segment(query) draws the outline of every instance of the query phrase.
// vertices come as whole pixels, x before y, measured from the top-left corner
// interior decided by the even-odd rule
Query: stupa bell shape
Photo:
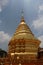
[[[17,28],[15,32],[10,41],[10,42],[18,39],[23,39],[27,40],[36,41],[38,43],[35,43],[39,45],[40,43],[40,42],[34,35],[29,27],[26,23],[24,19],[24,15],[23,17],[22,15],[20,23]],[[10,44],[10,43],[9,42],[9,44]],[[12,44],[13,44],[13,43],[12,42]]]
[[[23,16],[22,15],[20,23],[17,28],[15,33],[14,34],[11,40],[18,39],[27,39],[34,40],[38,40],[34,35],[27,24],[26,23]]]
[[[34,35],[26,23],[24,19],[24,16],[23,18],[22,16],[21,21],[19,25],[16,30],[16,31],[13,36],[12,39],[12,40],[17,39],[24,39],[22,38],[27,39],[36,39],[34,36]]]

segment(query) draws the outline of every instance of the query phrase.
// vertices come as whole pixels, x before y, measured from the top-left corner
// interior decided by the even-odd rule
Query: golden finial
[[[24,15],[24,13],[23,8],[21,12],[22,18]]]
[[[21,15],[21,23],[19,24],[25,24],[24,16],[24,12],[22,8]]]
[[[24,20],[24,12],[22,8],[21,15],[21,19]]]

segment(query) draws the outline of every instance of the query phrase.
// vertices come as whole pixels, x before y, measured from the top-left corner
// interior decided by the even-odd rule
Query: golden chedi
[[[40,42],[34,35],[27,24],[26,23],[23,16],[22,15],[21,21],[19,25],[16,30],[16,31],[10,41],[8,45],[9,47],[8,51],[9,55],[14,56],[16,60],[17,59],[21,59],[20,58],[24,60],[29,60],[36,59],[38,55],[38,51],[40,43]]]

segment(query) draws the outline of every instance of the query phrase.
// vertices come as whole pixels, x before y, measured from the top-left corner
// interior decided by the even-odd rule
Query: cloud
[[[40,5],[39,8],[39,12],[38,10],[39,15],[37,16],[42,17],[43,15],[43,5]]]
[[[8,33],[3,32],[5,31],[0,31],[0,41],[1,43],[9,40],[10,39],[10,35],[9,37]]]
[[[36,29],[38,30],[43,29],[43,17],[38,18],[37,20],[33,21],[33,22],[32,26]]]
[[[38,19],[37,19],[33,21],[32,25],[34,28],[35,29],[39,31],[42,31],[43,27],[43,5],[40,5],[39,8],[38,15]]]
[[[9,34],[4,32],[5,31],[0,31],[0,48],[4,49],[5,50],[6,49],[7,51],[7,47],[10,39],[11,38]]]
[[[5,7],[9,1],[10,0],[0,0],[0,13],[2,11],[3,7]]]
[[[43,35],[42,35],[38,37],[39,41],[40,39],[41,41],[40,47],[43,48]]]
[[[43,5],[40,5],[39,7],[39,11],[43,11]]]

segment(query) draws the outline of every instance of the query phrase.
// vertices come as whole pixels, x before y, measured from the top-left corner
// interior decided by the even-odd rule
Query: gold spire
[[[19,24],[25,24],[24,15],[24,11],[22,9],[21,16],[21,23]]]
[[[30,39],[34,39],[34,36],[28,25],[26,24],[23,13],[24,13],[22,9],[22,11],[21,14],[22,12],[21,21],[18,27],[17,28],[15,33],[14,34],[13,38],[11,39],[15,39],[18,38],[16,39],[21,38]]]
[[[22,18],[24,15],[24,13],[23,8],[21,12]]]
[[[26,24],[23,13],[24,13],[22,10],[22,14],[21,21],[14,34],[11,40],[18,39],[27,39],[32,40],[30,39],[34,40],[38,40],[37,39],[32,32],[28,25]]]

